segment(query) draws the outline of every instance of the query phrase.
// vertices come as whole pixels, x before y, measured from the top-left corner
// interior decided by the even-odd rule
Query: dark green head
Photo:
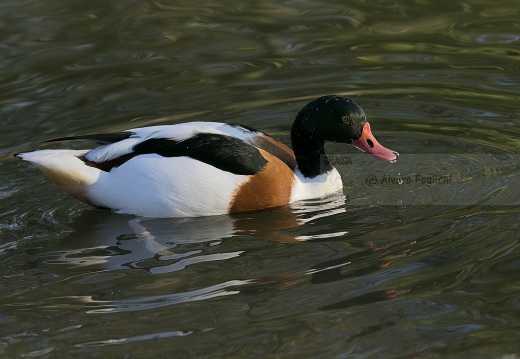
[[[385,148],[379,144],[372,134],[364,112],[355,102],[347,98],[335,95],[328,95],[316,99],[308,103],[297,115],[291,130],[291,138],[299,169],[305,176],[313,177],[331,169],[324,165],[323,161],[327,162],[323,144],[327,141],[351,144],[368,153],[380,160],[394,160],[398,158],[398,153]]]
[[[319,141],[328,141],[346,143],[359,138],[362,132],[363,125],[367,122],[365,112],[353,101],[344,97],[333,95],[328,95],[316,99],[307,104],[298,114],[293,125],[291,136],[302,136]]]

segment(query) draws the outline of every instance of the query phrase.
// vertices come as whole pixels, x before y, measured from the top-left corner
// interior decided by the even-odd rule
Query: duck
[[[399,156],[398,152],[383,147],[375,138],[363,110],[351,99],[337,95],[325,95],[310,101],[297,114],[291,128],[292,149],[267,134],[244,125],[233,123],[199,121],[135,128],[117,132],[55,138],[44,142],[84,140],[96,143],[98,147],[83,150],[61,149],[46,149],[14,154],[20,159],[32,163],[63,190],[79,200],[95,207],[142,217],[164,218],[173,217],[193,217],[242,213],[287,205],[297,201],[326,197],[343,189],[341,176],[325,153],[325,142],[347,143],[371,155],[377,160],[395,162]]]

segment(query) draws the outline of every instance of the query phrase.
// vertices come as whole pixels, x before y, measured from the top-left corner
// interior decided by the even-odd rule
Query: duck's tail
[[[88,187],[97,181],[102,172],[99,169],[89,166],[81,159],[89,150],[40,150],[38,151],[14,154],[15,156],[25,161],[31,162],[60,187],[73,196],[86,203],[91,204],[88,194]]]

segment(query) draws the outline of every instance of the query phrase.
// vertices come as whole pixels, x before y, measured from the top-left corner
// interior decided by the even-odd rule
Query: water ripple
[[[195,331],[172,331],[170,332],[160,332],[143,335],[136,336],[116,339],[109,339],[98,341],[84,343],[80,344],[76,344],[75,347],[82,348],[117,345],[127,344],[130,343],[157,339],[161,339],[175,337],[182,337],[193,334]],[[206,330],[211,330],[210,328]]]

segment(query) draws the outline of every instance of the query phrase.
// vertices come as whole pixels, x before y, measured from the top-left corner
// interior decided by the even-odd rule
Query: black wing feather
[[[115,143],[123,140],[128,138],[134,134],[133,132],[129,131],[121,131],[123,132],[118,132],[99,134],[72,136],[63,137],[42,141],[42,143],[63,141],[76,140],[85,140],[93,142],[102,145]]]
[[[137,154],[142,154],[155,153],[165,157],[176,157],[187,156],[208,164],[225,171],[240,175],[252,175],[261,171],[267,162],[258,149],[251,145],[246,143],[239,139],[231,136],[207,133],[199,133],[185,140],[177,140],[169,138],[153,138],[140,142],[133,147],[133,152]]]

